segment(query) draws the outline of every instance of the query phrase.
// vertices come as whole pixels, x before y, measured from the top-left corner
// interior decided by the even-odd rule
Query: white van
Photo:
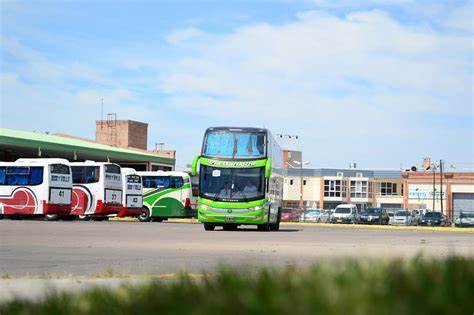
[[[356,205],[352,204],[341,204],[336,207],[331,217],[331,223],[357,223],[359,218],[359,211]]]

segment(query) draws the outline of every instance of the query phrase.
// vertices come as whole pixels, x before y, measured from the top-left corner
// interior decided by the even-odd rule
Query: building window
[[[303,185],[306,185],[306,180],[303,180]]]
[[[327,197],[344,197],[346,196],[345,189],[345,181],[341,180],[324,180],[324,196]]]
[[[384,196],[388,196],[397,195],[397,183],[387,182],[379,182],[381,183],[377,183],[377,195]]]
[[[290,185],[293,185],[293,179],[290,179]]]
[[[368,185],[367,181],[359,181],[351,180],[350,183],[350,194],[351,198],[367,198],[368,196],[367,191]]]

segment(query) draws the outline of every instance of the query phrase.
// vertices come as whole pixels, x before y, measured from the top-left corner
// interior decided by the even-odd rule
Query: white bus
[[[122,196],[122,204],[123,206],[118,215],[118,217],[124,217],[131,216],[135,217],[140,215],[142,210],[143,205],[142,188],[142,181],[141,176],[138,175],[135,169],[131,168],[121,168],[123,193]]]
[[[150,171],[136,173],[142,177],[143,189],[143,208],[139,220],[143,222],[147,222],[151,220],[160,222],[169,218],[189,218],[195,216],[195,212],[191,207],[191,201],[192,193],[189,173],[173,171]]]
[[[71,210],[72,182],[71,172],[68,161],[64,159],[50,159],[43,158],[39,159],[19,159],[14,162],[0,162],[0,219],[5,215],[17,217],[23,215],[41,215],[50,214],[69,215]]]
[[[89,219],[93,217],[106,219],[107,215],[118,214],[122,207],[122,184],[121,169],[119,165],[105,162],[84,161],[86,162],[76,162],[70,163],[72,172],[73,182],[73,186],[72,207],[71,214],[79,216],[80,219]]]

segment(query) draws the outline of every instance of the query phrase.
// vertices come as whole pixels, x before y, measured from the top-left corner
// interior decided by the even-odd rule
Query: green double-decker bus
[[[199,174],[198,220],[203,223],[205,230],[214,230],[216,226],[222,226],[224,230],[235,230],[240,225],[257,225],[258,229],[264,231],[279,230],[282,204],[283,184],[282,160],[284,154],[268,129],[254,128],[213,127],[206,130],[203,141],[201,155],[193,160],[192,167],[192,175]]]

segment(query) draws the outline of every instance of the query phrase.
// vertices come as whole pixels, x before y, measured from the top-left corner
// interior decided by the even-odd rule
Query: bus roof
[[[189,175],[187,172],[177,171],[164,171],[158,170],[160,171],[142,171],[135,173],[141,176],[172,176],[189,177]]]
[[[260,132],[268,132],[268,130],[264,128],[246,127],[228,127],[220,126],[218,127],[210,127],[206,129],[206,133],[209,131],[217,131],[221,130],[236,131],[241,131]]]
[[[120,167],[121,166],[115,163],[109,162],[101,162],[91,161],[87,160],[89,161],[79,162],[70,162],[69,164],[72,166],[94,166],[111,165],[109,164],[115,165]]]
[[[33,164],[40,165],[61,164],[69,165],[69,161],[65,159],[55,158],[20,158],[13,162],[2,162],[1,161],[2,165],[29,165]]]

